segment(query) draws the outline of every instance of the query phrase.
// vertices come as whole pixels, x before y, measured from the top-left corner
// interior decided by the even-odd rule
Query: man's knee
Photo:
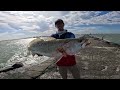
[[[64,67],[59,67],[59,72],[63,79],[67,79],[67,69]]]
[[[72,66],[70,69],[70,70],[72,74],[73,78],[78,79],[80,79],[80,72],[77,66],[75,65],[76,66]]]

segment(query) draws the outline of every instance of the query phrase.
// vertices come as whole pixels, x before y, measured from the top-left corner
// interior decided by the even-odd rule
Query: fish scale
[[[61,53],[58,53],[57,48],[63,47],[66,51],[77,53],[77,50],[78,52],[81,48],[81,44],[82,40],[87,39],[82,37],[80,38],[74,38],[70,39],[72,38],[66,39],[57,39],[50,37],[51,38],[47,37],[46,36],[45,40],[43,39],[37,38],[30,42],[28,48],[29,51],[35,54],[41,54],[45,56],[52,57],[53,57],[53,53],[55,57],[61,55]]]

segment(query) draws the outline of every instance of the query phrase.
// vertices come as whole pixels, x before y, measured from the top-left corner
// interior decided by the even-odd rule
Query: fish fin
[[[51,37],[50,37],[43,40],[48,41],[55,40],[57,38]]]

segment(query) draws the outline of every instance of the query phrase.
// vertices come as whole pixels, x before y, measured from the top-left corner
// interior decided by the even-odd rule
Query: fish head
[[[29,43],[28,48],[28,55],[32,54],[34,56],[36,54],[40,54],[38,53],[39,51],[40,45],[40,41],[41,43],[45,40],[41,39],[35,39]]]

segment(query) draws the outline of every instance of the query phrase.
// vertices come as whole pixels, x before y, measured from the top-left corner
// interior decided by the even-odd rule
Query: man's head
[[[63,31],[64,29],[64,23],[62,19],[59,19],[55,21],[55,26],[58,30],[59,31]]]

